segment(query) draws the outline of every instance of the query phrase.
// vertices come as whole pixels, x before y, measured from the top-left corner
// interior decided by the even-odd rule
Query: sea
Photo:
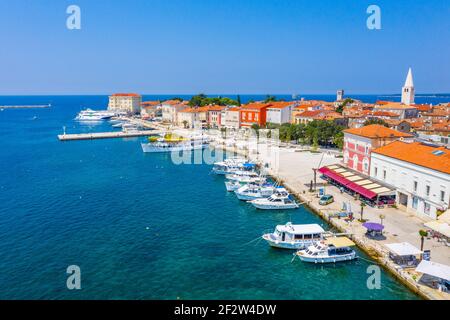
[[[0,114],[0,299],[419,299],[415,295],[381,268],[378,288],[374,288],[371,267],[375,262],[357,248],[359,259],[351,262],[326,265],[307,264],[293,258],[292,251],[273,249],[259,239],[262,233],[289,221],[296,223],[318,223],[326,229],[331,228],[304,206],[297,210],[274,212],[257,210],[225,190],[223,177],[211,175],[211,164],[174,164],[169,153],[144,154],[139,143],[145,138],[111,139],[60,142],[56,136],[65,130],[69,133],[112,131],[110,123],[84,124],[74,120],[77,113],[84,108],[106,109],[108,96],[0,96],[0,105],[29,105],[52,104],[48,109],[4,109]],[[450,100],[450,95],[428,95],[415,98],[419,102],[435,103]],[[73,274],[67,271],[70,265],[79,268],[80,289],[70,288]],[[398,96],[353,96],[364,101],[398,100]],[[176,95],[144,96],[144,100],[166,99]],[[242,102],[264,98],[260,96],[241,95]],[[333,100],[334,96],[315,95],[304,98]],[[278,96],[288,100],[292,96]]]

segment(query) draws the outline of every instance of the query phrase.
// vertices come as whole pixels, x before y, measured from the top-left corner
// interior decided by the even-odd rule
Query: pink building
[[[346,166],[364,174],[369,175],[371,154],[372,150],[383,146],[397,140],[408,142],[412,142],[413,136],[410,134],[394,130],[381,125],[374,124],[359,128],[355,128],[344,130],[344,144],[343,148],[344,158],[344,163]]]

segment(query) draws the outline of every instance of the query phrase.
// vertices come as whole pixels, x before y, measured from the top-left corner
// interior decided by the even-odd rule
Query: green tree
[[[236,99],[237,105],[237,106],[241,106],[241,99],[240,95],[237,95],[237,101]]]
[[[423,251],[425,236],[426,238],[428,234],[426,230],[421,229],[420,231],[419,229],[419,234],[421,238],[421,251]]]
[[[266,103],[272,102],[276,102],[277,100],[276,96],[271,95],[267,95],[265,100],[263,101]]]
[[[364,207],[366,207],[366,204],[364,202],[360,202],[360,221],[363,222],[365,221],[363,219]]]

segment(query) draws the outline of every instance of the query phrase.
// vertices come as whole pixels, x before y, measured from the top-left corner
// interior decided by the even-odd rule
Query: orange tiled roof
[[[155,106],[160,104],[160,101],[145,101],[140,103],[142,104],[140,105],[145,106]]]
[[[384,104],[375,106],[375,108],[380,109],[408,109],[415,108],[415,106],[411,105],[407,105],[397,102],[391,102]]]
[[[432,147],[418,142],[412,143],[407,143],[400,141],[396,141],[376,149],[371,152],[374,153],[397,159],[431,169],[449,174],[450,174],[450,151],[444,147]],[[432,153],[438,151],[442,151],[442,155],[436,155]]]
[[[239,111],[242,109],[239,107],[230,107],[232,108],[228,108],[227,111]]]
[[[344,130],[344,133],[347,133],[356,135],[369,138],[380,138],[403,137],[412,137],[412,135],[394,130],[381,125],[374,124],[366,126],[359,128],[355,128]]]
[[[271,102],[269,108],[280,109],[282,109],[286,107],[291,106],[295,104],[295,102],[289,101],[281,101],[277,102]]]
[[[115,93],[117,94],[112,94],[112,96],[116,96],[129,97],[140,97],[141,95],[134,93]]]
[[[253,109],[260,110],[271,106],[273,104],[269,103],[266,103],[256,102],[254,103],[250,103],[242,106],[241,108],[244,109]]]

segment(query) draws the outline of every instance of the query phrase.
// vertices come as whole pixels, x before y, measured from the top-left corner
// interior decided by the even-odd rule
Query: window
[[[374,174],[376,178],[378,175],[378,169],[376,166],[374,169]]]
[[[426,187],[426,196],[429,196],[430,194],[430,187],[428,184]]]
[[[414,196],[413,195],[412,202],[412,207],[413,209],[417,209],[418,205],[418,198]]]
[[[387,179],[386,178],[386,170],[383,170],[383,180]]]
[[[440,201],[443,202],[445,201],[445,191],[441,190],[440,193]]]
[[[418,184],[417,180],[416,182],[415,180],[414,183],[413,189],[416,193],[417,192]]]
[[[430,212],[431,207],[429,203],[424,202],[424,212],[425,214],[429,214]]]

